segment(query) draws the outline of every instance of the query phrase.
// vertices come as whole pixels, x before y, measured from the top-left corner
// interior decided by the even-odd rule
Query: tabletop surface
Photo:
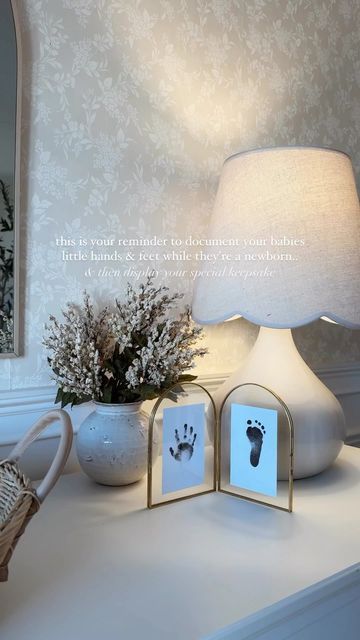
[[[96,485],[81,473],[63,476],[29,526],[11,561],[9,581],[0,586],[0,636],[5,640],[95,640],[102,638],[129,640],[196,640],[358,562],[359,556],[360,511],[360,449],[345,446],[340,456],[331,468],[319,476],[295,482],[294,513],[288,514],[222,494],[210,494],[151,510],[146,509],[146,480],[123,489]]]

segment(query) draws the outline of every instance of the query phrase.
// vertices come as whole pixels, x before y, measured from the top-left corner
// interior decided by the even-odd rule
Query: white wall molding
[[[30,412],[32,406],[39,408],[42,405],[49,406],[49,404],[53,404],[55,396],[55,388],[52,386],[44,386],[46,387],[41,387],[7,391],[0,391],[0,415],[15,415],[23,413],[25,406]]]
[[[0,392],[0,445],[8,445],[17,442],[28,427],[44,412],[54,407],[55,387],[51,385],[34,388],[27,388]],[[352,444],[360,443],[360,363],[331,368],[321,369],[315,372],[320,378],[333,392],[339,399],[344,408],[347,419],[348,429],[348,442]],[[223,374],[199,375],[196,381],[207,388],[211,393],[227,379],[230,373]],[[75,433],[85,417],[92,409],[91,404],[84,404],[71,409],[67,407],[72,419]],[[49,438],[56,437],[59,433],[57,425],[53,425],[42,437]]]
[[[340,367],[325,369],[321,369],[316,372],[325,385],[329,387],[339,400],[345,413],[347,434],[346,443],[356,446],[360,446],[360,363],[351,363]]]
[[[53,408],[56,392],[55,386],[47,386],[35,388],[15,390],[8,392],[0,392],[0,445],[11,445],[17,442],[26,430],[45,412]],[[72,420],[75,433],[77,431],[81,422],[92,409],[91,404],[76,406],[73,409],[67,408]],[[55,424],[49,427],[39,439],[45,439],[57,437],[59,434],[59,426]]]
[[[349,363],[338,367],[317,369],[315,372],[323,382],[327,386],[331,389],[336,396],[344,396],[356,394],[360,394],[360,363]]]

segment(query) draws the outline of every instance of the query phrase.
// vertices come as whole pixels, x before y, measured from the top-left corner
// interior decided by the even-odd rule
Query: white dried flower
[[[14,329],[13,320],[12,316],[7,316],[4,312],[0,310],[0,353],[8,353],[14,350],[13,335]]]
[[[176,382],[184,371],[194,366],[193,361],[195,357],[205,355],[206,349],[193,347],[203,330],[192,324],[188,308],[175,319],[169,318],[169,313],[183,296],[177,293],[169,297],[166,287],[155,288],[149,280],[137,293],[128,285],[126,300],[122,304],[118,299],[113,310],[106,308],[96,315],[89,297],[85,292],[83,305],[78,307],[70,303],[61,324],[51,315],[44,343],[49,352],[49,363],[52,369],[54,378],[61,391],[60,395],[64,405],[68,402],[79,403],[92,398],[107,402],[125,402],[154,397]]]

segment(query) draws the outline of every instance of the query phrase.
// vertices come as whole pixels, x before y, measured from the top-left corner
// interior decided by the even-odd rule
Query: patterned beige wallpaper
[[[351,154],[356,170],[360,173],[360,61],[358,47],[360,8],[358,0],[62,0],[19,0],[23,34],[24,70],[22,206],[25,352],[24,357],[0,362],[0,389],[48,385],[49,378],[41,341],[42,328],[49,312],[56,313],[68,299],[78,300],[85,286],[105,298],[121,290],[122,282],[113,278],[89,278],[82,263],[64,262],[54,239],[89,237],[159,235],[204,234],[223,160],[232,153],[257,146],[300,144],[335,146]],[[360,360],[360,334],[321,322],[296,331],[296,341],[314,367]],[[200,372],[212,373],[230,371],[249,349],[257,330],[242,320],[208,329],[209,357],[200,363]],[[179,287],[189,288],[186,282],[179,281]]]

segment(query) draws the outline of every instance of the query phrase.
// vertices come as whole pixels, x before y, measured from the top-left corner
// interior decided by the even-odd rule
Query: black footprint
[[[246,434],[251,444],[250,462],[253,467],[257,467],[259,463],[262,448],[263,440],[263,436],[266,432],[264,427],[261,423],[256,420],[255,421],[256,426],[252,426],[252,421],[247,419],[247,424],[249,425],[247,429]]]
[[[187,424],[184,424],[184,433],[182,442],[179,436],[178,429],[175,429],[175,439],[177,447],[175,452],[171,446],[169,449],[171,455],[175,460],[180,461],[189,461],[193,455],[195,442],[198,434],[194,433],[192,425],[189,430],[189,436],[187,432],[188,427]]]

